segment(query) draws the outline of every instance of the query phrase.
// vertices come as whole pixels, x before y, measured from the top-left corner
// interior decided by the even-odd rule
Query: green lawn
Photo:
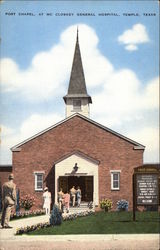
[[[54,235],[75,234],[132,234],[155,233],[159,233],[159,212],[136,212],[136,220],[134,223],[132,220],[132,212],[98,212],[94,214],[87,217],[81,217],[71,221],[65,221],[59,226],[52,227],[40,229],[29,233],[31,235]]]

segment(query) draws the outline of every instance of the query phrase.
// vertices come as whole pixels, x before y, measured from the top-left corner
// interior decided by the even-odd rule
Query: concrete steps
[[[90,210],[88,206],[88,203],[86,202],[82,202],[79,207],[75,206],[75,207],[70,206],[69,212],[72,213],[76,213]],[[92,210],[94,210],[93,208]]]

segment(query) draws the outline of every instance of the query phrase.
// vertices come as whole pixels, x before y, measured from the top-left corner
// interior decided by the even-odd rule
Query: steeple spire
[[[85,107],[82,105],[88,105],[88,110],[89,108],[89,103],[92,103],[92,100],[90,96],[88,95],[86,85],[85,80],[82,63],[80,50],[79,43],[78,30],[78,26],[77,28],[77,32],[76,43],[72,67],[69,84],[68,91],[67,95],[63,97],[67,107],[68,103],[69,103],[70,106],[72,101],[73,105],[72,105],[73,107],[75,102],[76,104],[76,100],[80,103],[81,101],[81,113],[79,109],[79,111],[75,111],[83,114],[87,116],[89,116],[89,110],[87,111],[88,113],[88,115],[84,113],[82,109],[84,109],[86,113]],[[74,106],[73,109],[74,111]]]
[[[79,44],[78,32],[79,32],[78,29],[78,25],[77,28],[77,33],[76,44],[78,42]]]

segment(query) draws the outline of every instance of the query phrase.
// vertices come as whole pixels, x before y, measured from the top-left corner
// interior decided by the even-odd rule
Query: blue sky
[[[67,92],[76,36],[76,28],[78,24],[81,51],[88,92],[93,98],[93,104],[91,108],[91,118],[116,131],[146,146],[144,162],[155,162],[159,161],[158,148],[158,75],[159,59],[158,46],[159,42],[158,11],[158,1],[3,1],[0,6],[1,30],[1,109],[2,145],[1,163],[11,163],[11,154],[9,148],[30,136],[65,118],[65,106],[62,98]],[[93,13],[95,16],[78,16],[78,13]],[[33,16],[19,15],[32,12]],[[63,16],[62,14],[71,13],[71,16]]]

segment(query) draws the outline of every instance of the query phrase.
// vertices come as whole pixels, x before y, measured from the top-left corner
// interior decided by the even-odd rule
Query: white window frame
[[[121,170],[112,170],[110,171],[111,175],[111,190],[120,190],[120,176]],[[114,174],[118,174],[118,181],[117,179],[118,183],[118,187],[114,187],[114,179],[113,178]]]
[[[81,111],[81,106],[82,106],[81,99],[73,99],[73,111]],[[76,105],[76,102],[79,102],[80,104],[80,105]]]
[[[35,173],[34,171],[35,181],[35,191],[43,191],[43,183],[44,175],[44,171],[36,171]],[[38,188],[37,185],[37,176],[40,175],[42,176],[42,188]]]

